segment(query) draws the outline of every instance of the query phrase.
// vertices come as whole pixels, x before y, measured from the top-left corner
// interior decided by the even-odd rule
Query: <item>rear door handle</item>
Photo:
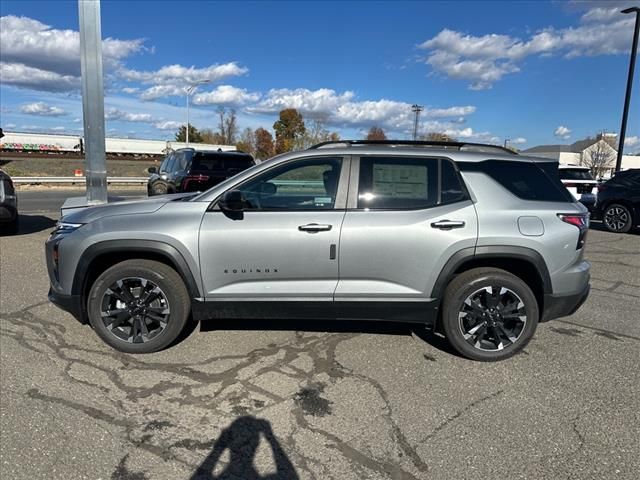
[[[431,223],[431,227],[440,229],[445,230],[449,230],[455,228],[461,228],[465,226],[465,221],[453,221],[445,219],[435,222]]]
[[[328,224],[324,224],[310,223],[311,224],[301,225],[298,228],[299,231],[303,231],[307,232],[312,233],[323,231],[329,231],[332,229],[332,225]]]

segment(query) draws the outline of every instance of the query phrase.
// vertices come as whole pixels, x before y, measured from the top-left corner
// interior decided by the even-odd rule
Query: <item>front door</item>
[[[200,260],[206,299],[210,301],[298,301],[332,302],[338,279],[338,253],[341,227],[345,215],[347,182],[349,170],[348,160],[340,157],[300,158],[276,166],[232,188],[241,192],[244,207],[242,212],[234,213],[225,212],[214,206],[203,218],[200,234]]]

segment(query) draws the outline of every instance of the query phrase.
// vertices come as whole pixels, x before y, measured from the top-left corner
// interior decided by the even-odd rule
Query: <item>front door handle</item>
[[[311,224],[301,225],[298,228],[299,231],[303,231],[307,232],[312,233],[323,231],[329,231],[332,229],[332,225],[328,224],[324,224],[310,223]]]
[[[431,227],[440,229],[445,230],[449,230],[455,228],[461,228],[465,226],[465,221],[453,221],[445,219],[435,222],[431,223]]]

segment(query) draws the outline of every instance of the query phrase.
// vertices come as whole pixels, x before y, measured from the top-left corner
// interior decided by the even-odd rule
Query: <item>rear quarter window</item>
[[[495,160],[488,160],[480,162],[459,162],[460,169],[464,171],[474,171],[481,172],[489,176],[513,194],[523,200],[561,202],[574,202],[573,198],[562,184],[559,178],[557,162],[522,162]]]

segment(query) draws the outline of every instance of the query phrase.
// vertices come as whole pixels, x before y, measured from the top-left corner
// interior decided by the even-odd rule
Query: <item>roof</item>
[[[569,145],[557,144],[536,146],[522,151],[522,153],[580,153],[601,140],[605,142],[615,150],[617,150],[617,142],[616,138],[609,135],[600,136],[595,138],[589,137],[585,139],[579,140]]]
[[[521,151],[521,153],[555,153],[570,152],[574,152],[571,149],[571,145],[554,144],[550,145],[543,145],[537,146]]]

